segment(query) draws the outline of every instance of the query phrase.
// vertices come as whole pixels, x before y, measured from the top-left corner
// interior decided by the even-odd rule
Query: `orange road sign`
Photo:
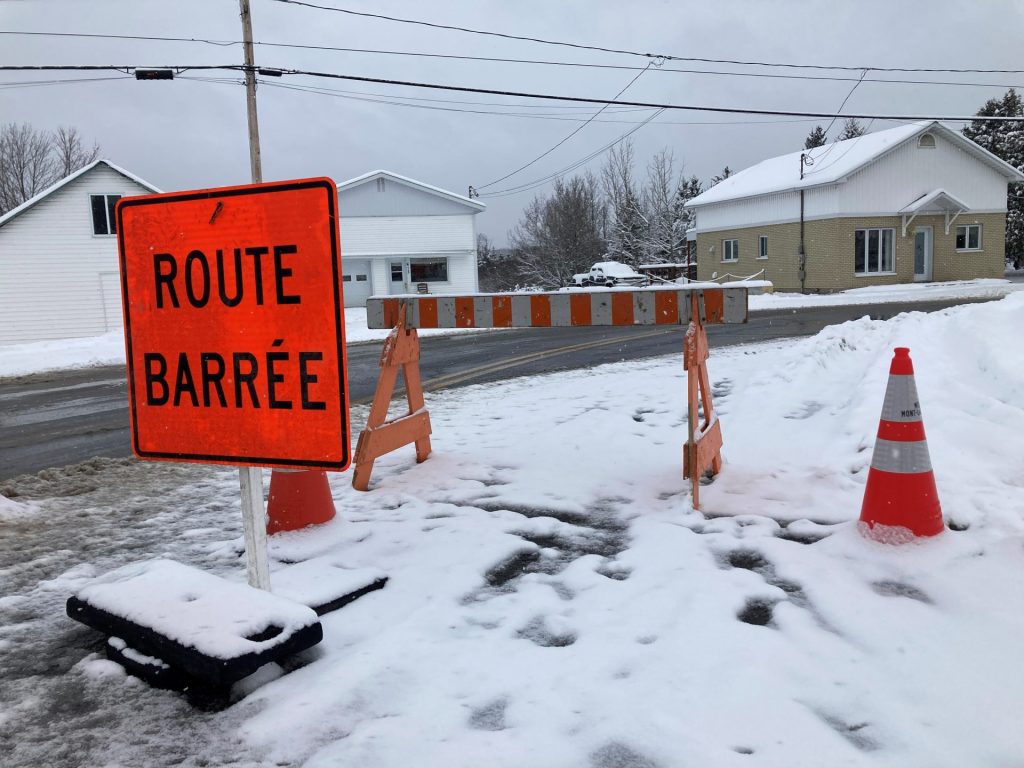
[[[336,186],[330,179],[313,179],[122,198],[116,207],[127,358],[133,451],[141,458],[257,466],[344,470],[351,463]]]

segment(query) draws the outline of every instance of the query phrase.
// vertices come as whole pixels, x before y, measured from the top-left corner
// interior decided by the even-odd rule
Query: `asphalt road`
[[[0,381],[0,480],[79,462],[97,456],[117,458],[130,455],[126,384],[122,365],[52,373]],[[421,340],[421,371],[427,391],[548,372],[587,367],[611,362],[681,353],[684,329],[645,326],[527,329],[427,338]],[[776,310],[752,313],[748,324],[708,326],[711,347],[811,335],[829,325],[868,315],[884,320],[908,308],[918,311],[935,311],[967,301],[916,302],[911,306],[885,304]],[[348,350],[348,375],[351,403],[369,402],[376,384],[381,344],[351,345]]]

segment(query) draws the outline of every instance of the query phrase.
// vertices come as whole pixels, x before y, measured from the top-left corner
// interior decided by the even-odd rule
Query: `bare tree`
[[[675,198],[677,183],[675,176],[673,152],[668,149],[663,149],[653,156],[648,166],[648,175],[643,197],[643,205],[647,227],[644,261],[653,262],[673,261],[681,242],[685,242],[685,226],[681,230],[678,225]]]
[[[634,157],[632,143],[627,140],[612,148],[602,169],[602,184],[609,211],[608,249],[611,256],[617,260],[634,266],[643,262],[645,257],[645,243],[648,224],[640,194],[637,189],[633,174]]]
[[[594,262],[600,260],[605,251],[605,242],[602,234],[604,226],[604,205],[599,192],[597,180],[590,173],[567,180],[555,180],[553,193],[550,198],[536,197],[525,209],[521,220],[509,234],[516,265],[523,279],[533,285],[545,287],[562,287],[571,284],[573,274],[587,271]]]
[[[37,130],[28,124],[9,123],[0,127],[0,214],[6,213],[53,184],[60,179],[93,161],[99,156],[100,148],[95,143],[91,149],[85,149],[77,130],[73,128],[60,128],[53,133]]]
[[[98,159],[100,151],[99,144],[94,142],[91,148],[86,149],[77,128],[61,126],[52,133],[53,152],[55,156],[58,175],[62,178]]]

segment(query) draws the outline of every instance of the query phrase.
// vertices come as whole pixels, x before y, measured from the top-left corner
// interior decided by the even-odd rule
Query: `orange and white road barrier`
[[[709,352],[704,324],[745,323],[748,318],[748,291],[753,288],[770,288],[770,282],[752,282],[737,288],[710,284],[675,285],[653,288],[470,295],[408,295],[368,298],[366,306],[368,328],[392,328],[381,359],[381,373],[370,416],[356,447],[353,488],[367,490],[374,460],[399,447],[415,442],[417,462],[425,461],[430,452],[430,419],[424,404],[418,364],[420,351],[415,329],[450,328],[507,328],[658,325],[663,326],[689,325],[683,353],[688,377],[688,439],[684,453],[684,476],[691,479],[693,507],[698,508],[699,477],[707,472],[717,473],[721,467],[722,433],[712,407],[706,363]],[[399,368],[405,376],[409,413],[389,421],[385,419]]]
[[[693,318],[692,297],[696,296],[702,321],[706,323],[746,323],[748,288],[727,288],[696,284],[689,287],[672,286],[663,288],[492,294],[468,296],[426,295],[407,295],[392,297],[371,297],[366,304],[368,328],[392,328],[397,325],[401,308],[406,308],[405,325],[409,328],[496,328],[649,325],[687,325]]]
[[[267,534],[303,529],[308,526],[327,522],[334,518],[336,512],[326,473],[321,471],[289,470],[277,469],[272,472],[267,507],[268,519]]]
[[[859,525],[865,536],[886,543],[904,543],[918,537],[937,535],[945,529],[927,443],[909,348],[900,347],[895,349],[863,502]]]

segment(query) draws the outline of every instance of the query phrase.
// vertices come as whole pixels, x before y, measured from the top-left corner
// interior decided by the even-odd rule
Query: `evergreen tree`
[[[866,133],[865,129],[856,118],[847,118],[843,125],[843,129],[835,141],[841,141],[859,137]]]
[[[823,128],[819,124],[811,131],[805,140],[804,150],[807,150],[822,146],[826,144],[826,134]]]
[[[725,166],[721,173],[713,177],[712,178],[709,186],[713,186],[730,177],[733,173],[729,167]]]
[[[974,120],[962,130],[963,135],[1019,170],[1024,170],[1024,126],[1018,123]],[[1024,266],[1024,200],[1018,187],[1010,186],[1007,205],[1006,244],[1007,260],[1019,268]],[[991,99],[975,114],[980,117],[1024,117],[1024,102],[1012,87],[1001,99]]]
[[[703,186],[697,176],[692,176],[688,179],[681,178],[677,188],[674,203],[677,245],[676,252],[680,255],[675,258],[676,262],[689,263],[691,256],[688,249],[686,232],[695,225],[695,212],[684,207],[687,202],[703,192]]]

